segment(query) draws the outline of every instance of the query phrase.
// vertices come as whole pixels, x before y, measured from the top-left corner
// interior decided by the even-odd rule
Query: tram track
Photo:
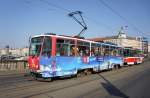
[[[109,84],[114,86],[114,88],[116,84],[117,86],[117,88],[121,90],[128,87],[129,86],[133,86],[134,82],[135,84],[137,80],[138,81],[141,76],[143,76],[146,72],[150,71],[150,67],[147,68],[149,69],[138,70],[138,71],[133,73],[133,74],[129,76],[127,75],[121,78],[117,76],[117,77],[118,78],[114,77],[115,78],[117,79],[113,79],[113,77],[108,77],[102,76],[104,75],[100,75],[98,76],[103,77],[105,78],[103,83],[102,81],[99,82],[103,84],[104,83],[109,83]],[[93,95],[97,93],[100,95],[100,94],[105,96],[105,94],[103,94],[103,88],[102,86],[98,86],[100,87],[93,89],[95,90],[89,91],[80,95],[74,98],[90,98],[95,97],[91,95],[93,94]],[[107,95],[107,97],[101,97],[103,98],[111,98],[112,96],[110,97],[110,95]],[[125,83],[125,80],[130,80],[131,82],[126,81]],[[126,97],[122,97],[120,98],[125,98],[127,97],[128,98],[127,95]],[[121,84],[122,82],[123,84],[123,85]],[[117,97],[112,97],[115,98]],[[111,85],[110,87],[112,87]]]
[[[30,87],[43,84],[42,82],[36,81],[32,79],[28,79],[25,77],[24,79],[24,76],[22,76],[23,78],[20,79],[20,77],[17,77],[17,79],[11,78],[14,80],[12,81],[2,82],[0,85],[0,87],[4,86],[2,87],[4,87],[8,85],[9,83],[11,86],[15,86],[12,88],[1,88],[0,90],[0,91],[7,90],[7,91],[12,90],[18,88],[16,89],[24,87]],[[10,79],[9,78],[9,80],[10,80]]]
[[[54,92],[58,90],[67,88],[72,87],[79,85],[80,85],[94,81],[101,79],[101,78],[98,77],[98,75],[91,75],[93,76],[92,77],[94,76],[95,78],[89,78],[90,77],[91,77],[91,76],[89,76],[88,77],[89,79],[86,79],[87,77],[76,78],[71,79],[67,80],[53,81],[55,82],[48,83],[42,82],[41,84],[41,82],[36,84],[24,86],[19,87],[12,89],[5,89],[8,93],[7,95],[15,98],[16,97],[19,95],[27,97],[31,97],[37,95],[44,94],[42,93]],[[106,77],[110,77],[116,75],[120,73],[126,72],[126,71],[130,69],[128,68],[123,68],[123,69],[112,71],[111,71],[104,73],[105,75]],[[14,93],[25,90],[27,89],[31,92],[28,93],[29,96],[28,96],[25,94],[22,93],[24,92],[16,94]],[[79,80],[82,80],[80,83]],[[66,85],[67,86],[62,86],[62,85]],[[55,84],[59,84],[59,86],[57,85]],[[71,82],[74,81],[74,83]],[[103,74],[103,73],[99,73],[102,74]],[[68,85],[65,84],[70,84]],[[13,89],[13,93],[12,91]],[[13,95],[15,96],[12,96]]]
[[[57,92],[55,91],[62,90],[68,88],[69,88],[82,85],[83,83],[84,85],[89,83],[92,82],[99,80],[104,80],[102,79],[101,78],[99,75],[100,74],[102,73],[99,73],[98,76],[99,78],[96,77],[96,79],[93,79],[89,80],[79,83],[68,86],[66,86],[64,87],[51,90],[49,90],[37,93],[27,96],[23,97],[26,98],[28,98],[36,96],[43,94]],[[117,73],[119,76],[120,74],[118,74],[118,70],[117,72],[114,73],[112,74],[105,75],[103,76],[107,77],[111,78],[109,77],[113,78],[110,76],[113,76],[114,78],[114,75],[117,75],[115,74]],[[126,69],[124,70],[119,72],[119,73],[126,72],[128,69]],[[142,71],[141,70],[141,72],[142,72]],[[116,76],[115,76],[116,77],[118,76]]]
[[[58,82],[57,80],[55,80],[52,82],[47,82],[35,81],[29,82],[27,78],[29,77],[26,77],[20,78],[24,75],[17,76],[15,77],[15,75],[13,76],[16,78],[15,81],[12,77],[12,81],[6,82],[4,84],[0,84],[0,91],[0,96],[4,97],[8,97],[11,96],[11,98],[15,98],[22,97],[26,98],[43,94],[48,93],[57,92],[55,91],[62,90],[67,88],[74,87],[80,85],[81,85],[95,81],[100,80],[102,79],[97,74],[93,74],[93,75],[77,78],[75,78],[60,80],[58,78]],[[129,67],[124,67],[118,70],[115,70],[106,72],[98,73],[104,75],[106,77],[118,77],[115,75],[120,75],[122,73],[126,73],[126,71],[133,71],[135,67],[141,67],[137,69],[141,69],[143,65],[144,63],[142,64]],[[1,85],[7,84],[11,82],[14,87],[10,88],[9,87],[3,88],[1,88],[2,86]],[[7,80],[7,78],[2,78],[5,79]],[[11,75],[10,76],[11,78]],[[5,93],[6,92],[8,93]]]

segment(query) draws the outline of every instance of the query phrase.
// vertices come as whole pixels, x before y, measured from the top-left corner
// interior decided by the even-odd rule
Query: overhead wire
[[[146,34],[141,30],[134,25],[134,24],[130,22],[123,16],[115,10],[103,0],[98,0],[98,1],[111,11],[123,20],[131,26],[132,26],[133,29],[137,31],[139,32],[137,33],[141,33],[143,36],[143,34],[146,35],[148,34]]]
[[[90,17],[83,15],[85,19],[86,18],[87,19],[95,24],[102,26],[101,25],[101,24],[108,30],[111,32],[112,32],[112,28],[106,24],[102,23],[103,22],[98,22],[98,21]],[[42,2],[50,6],[52,6],[63,11],[64,11],[68,13],[72,12],[72,11],[63,7],[57,5],[49,2],[46,0],[39,0]]]
[[[90,17],[86,16],[83,16],[86,18],[90,21],[100,26],[103,25],[103,27],[104,27],[111,32],[113,32],[113,29],[108,25],[104,23],[98,21]]]
[[[114,13],[120,17],[122,19],[134,27],[134,29],[135,29],[140,32],[143,32],[141,31],[137,28],[137,27],[130,23],[129,23],[127,19],[121,15],[106,3],[102,0],[97,0],[99,1],[108,8]],[[62,11],[64,11],[65,15],[67,12],[67,14],[73,11],[70,10],[65,8],[58,5],[52,3],[46,0],[38,0],[50,6],[61,10]],[[103,24],[103,26],[108,30],[112,32],[112,28],[106,24],[98,22],[98,21],[90,17],[88,17],[84,15],[83,15],[85,18],[94,23],[98,25]],[[31,3],[29,2],[31,1],[27,2],[27,3]],[[104,26],[104,25],[105,25],[106,26]]]
[[[29,5],[27,7],[31,8],[30,9],[34,8],[33,4],[32,6],[30,5],[34,3],[30,0],[23,0],[26,5]],[[51,11],[55,10],[56,9],[49,8],[46,10]],[[39,6],[37,7],[43,9],[43,7]]]
[[[60,6],[57,5],[47,1],[48,0],[40,0],[40,1],[49,5],[50,6],[52,6],[63,11],[68,12],[69,12],[70,14],[71,10],[69,10]]]

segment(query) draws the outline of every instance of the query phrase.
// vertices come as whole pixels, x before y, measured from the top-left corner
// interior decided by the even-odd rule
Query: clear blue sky
[[[76,23],[73,19],[67,16],[68,12],[47,4],[48,3],[41,2],[41,0],[0,0],[0,48],[2,48],[6,46],[6,45],[10,45],[10,47],[20,47],[27,46],[28,44],[28,39],[30,35],[34,35],[39,34],[46,32],[53,32],[57,34],[70,35],[74,35],[81,31],[81,26]],[[44,0],[66,9],[73,11],[79,10],[82,11],[84,16],[86,17],[85,20],[88,26],[88,29],[83,36],[87,38],[96,37],[102,37],[107,36],[116,35],[118,31],[121,26],[128,26],[127,30],[126,30],[128,35],[131,36],[138,36],[143,35],[149,38],[150,40],[150,0],[103,0],[117,12],[127,19],[130,23],[125,21],[115,14],[98,0]],[[140,33],[131,26],[130,24],[131,22],[133,24],[142,31],[145,35]]]

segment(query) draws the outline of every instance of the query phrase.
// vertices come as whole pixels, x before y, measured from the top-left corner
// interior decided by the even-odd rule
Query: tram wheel
[[[89,75],[92,74],[91,70],[89,69],[87,69],[84,71],[85,75]]]
[[[84,72],[78,72],[76,76],[78,77],[82,77],[86,75],[85,74]]]
[[[52,78],[44,78],[44,81],[48,82],[52,82],[53,81]]]

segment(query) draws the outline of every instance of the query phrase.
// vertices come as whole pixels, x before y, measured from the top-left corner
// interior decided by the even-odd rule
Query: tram
[[[142,56],[138,53],[136,52],[139,50],[135,49],[134,49],[130,47],[125,47],[124,50],[124,64],[127,65],[133,65],[140,64],[144,61],[144,57]]]
[[[116,45],[92,41],[86,39],[76,38],[68,36],[59,35],[48,33],[34,36],[30,39],[29,54],[28,62],[29,64],[29,68],[31,72],[31,74],[35,77],[49,78],[51,79],[55,77],[61,77],[68,76],[79,75],[82,73],[86,74],[86,75],[91,73],[114,68],[119,68],[124,65],[123,64],[124,62],[122,54],[123,54],[122,48]]]

